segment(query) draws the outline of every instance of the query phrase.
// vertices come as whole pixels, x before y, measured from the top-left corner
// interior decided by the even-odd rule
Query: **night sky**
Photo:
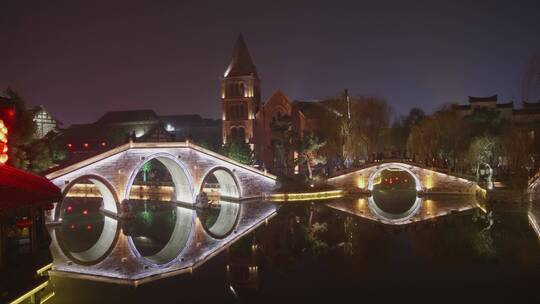
[[[243,33],[262,81],[263,101],[279,88],[291,99],[314,99],[328,97],[347,87],[353,95],[371,95],[385,98],[399,114],[416,105],[430,111],[447,102],[466,102],[468,95],[484,96],[498,94],[502,101],[521,99],[522,80],[531,57],[540,53],[540,1],[319,1],[268,1],[50,1],[0,0],[0,88],[12,87],[22,95],[30,105],[43,105],[66,126],[72,123],[92,122],[108,110],[153,109],[159,114],[185,114],[198,113],[207,117],[220,117],[219,83],[229,61],[238,32]]]

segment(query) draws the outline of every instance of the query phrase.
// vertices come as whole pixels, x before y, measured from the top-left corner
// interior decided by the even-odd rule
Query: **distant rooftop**
[[[497,102],[498,98],[498,97],[497,93],[496,95],[485,97],[479,97],[469,96],[469,103],[482,102]]]
[[[147,121],[151,121],[156,122],[160,120],[156,113],[152,110],[144,109],[146,110],[115,111],[108,112],[96,121],[96,124],[111,124],[132,122]]]

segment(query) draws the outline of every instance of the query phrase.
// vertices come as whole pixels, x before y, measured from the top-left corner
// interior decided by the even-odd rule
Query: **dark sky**
[[[0,88],[13,87],[32,105],[41,104],[66,124],[93,121],[105,112],[112,110],[153,108],[158,114],[181,114],[198,113],[207,117],[220,117],[219,82],[231,56],[233,45],[239,32],[243,32],[249,48],[263,82],[263,100],[280,87],[290,99],[315,99],[334,95],[347,86],[353,95],[373,95],[385,98],[399,114],[414,106],[422,106],[429,112],[444,103],[455,101],[465,102],[468,95],[489,95],[498,93],[503,102],[510,99],[520,100],[522,79],[531,56],[540,53],[540,1],[304,1],[124,1],[53,1],[0,0]]]

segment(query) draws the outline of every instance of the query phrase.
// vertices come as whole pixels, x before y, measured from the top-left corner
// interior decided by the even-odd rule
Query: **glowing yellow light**
[[[305,201],[329,199],[335,198],[339,198],[343,196],[343,190],[333,190],[331,191],[312,192],[304,193],[287,193],[271,194],[266,197],[272,201]]]
[[[359,198],[357,202],[357,208],[360,210],[362,210],[366,208],[367,204],[367,200],[364,198]]]
[[[488,213],[486,209],[482,206],[479,204],[477,204],[477,206],[482,212],[483,210],[483,213],[487,214]]]
[[[366,186],[365,180],[364,176],[358,176],[356,179],[356,186],[359,188],[364,189]]]
[[[433,176],[434,175],[430,174],[425,177],[425,188],[429,190],[429,189],[433,188]]]
[[[41,275],[46,271],[50,270],[52,267],[52,263],[48,264],[38,269],[36,272],[37,275]]]
[[[382,181],[381,174],[377,174],[374,179],[373,182],[373,184],[374,186],[380,184]]]
[[[44,288],[49,284],[49,281],[45,281],[19,297],[9,303],[12,304],[17,304],[21,303]]]
[[[55,296],[55,292],[54,291],[41,298],[40,303],[41,304],[45,303],[47,301],[53,297]]]
[[[0,164],[6,163],[8,159],[7,151],[8,149],[7,145],[8,139],[8,130],[4,124],[4,123],[0,118]]]

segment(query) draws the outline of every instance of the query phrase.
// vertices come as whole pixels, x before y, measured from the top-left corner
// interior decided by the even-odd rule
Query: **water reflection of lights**
[[[403,222],[408,220],[417,213],[420,208],[422,204],[422,198],[417,196],[414,202],[410,208],[404,212],[399,214],[395,214],[387,212],[381,209],[381,208],[375,201],[373,196],[370,196],[368,199],[369,204],[368,205],[371,211],[378,216],[383,219],[392,222]]]
[[[73,249],[67,239],[65,234],[62,230],[62,226],[69,227],[70,233],[80,234],[85,232],[74,229],[78,226],[74,223],[63,221],[61,225],[53,229],[54,237],[62,250],[73,262],[84,265],[89,265],[94,264],[102,260],[110,251],[115,244],[119,234],[119,226],[117,220],[107,216],[101,215],[103,218],[103,227],[99,236],[92,246],[86,250],[80,251]],[[93,230],[93,225],[91,224],[86,224],[84,230]],[[86,235],[79,235],[79,238],[85,239]]]
[[[269,194],[265,196],[265,199],[272,201],[278,202],[297,201],[304,201],[321,200],[338,198],[343,197],[345,191],[341,190],[333,190],[329,191],[312,192],[298,193],[283,193]]]
[[[213,238],[223,238],[232,232],[240,216],[241,204],[232,202],[220,201],[218,207],[202,208],[197,209],[197,216],[204,230]]]
[[[129,224],[133,219],[129,220],[123,219],[117,220],[106,216],[106,221],[113,220],[120,232],[114,242],[109,246],[102,241],[97,241],[102,245],[94,246],[108,251],[98,263],[80,263],[82,258],[66,252],[58,239],[54,237],[51,245],[54,261],[53,274],[60,273],[64,275],[136,285],[162,278],[185,273],[189,273],[223,250],[227,248],[234,242],[260,225],[266,223],[269,218],[275,215],[276,207],[272,204],[259,201],[255,202],[247,201],[241,203],[224,202],[220,210],[216,210],[216,219],[211,221],[211,225],[206,227],[202,225],[192,225],[197,221],[196,208],[192,207],[184,207],[168,202],[155,202],[156,208],[148,208],[150,213],[161,212],[168,213],[164,205],[172,205],[171,211],[177,214],[170,226],[170,233],[161,229],[157,218],[149,222],[150,228],[141,226],[141,218],[143,203],[138,200],[127,204],[136,204],[140,220],[137,225]],[[86,222],[78,232],[86,232]],[[76,207],[74,215],[83,217]],[[58,229],[62,225],[56,224],[52,229]],[[108,229],[104,229],[104,233],[109,230],[109,235],[115,235]],[[150,246],[150,250],[145,250],[143,246]],[[78,228],[80,223],[75,222]],[[256,251],[256,246],[251,249]],[[90,216],[95,217],[92,212]]]
[[[142,245],[149,243],[149,240],[146,236],[128,237],[129,244],[135,254],[139,257],[155,266],[163,267],[173,262],[185,248],[192,234],[193,220],[194,211],[190,209],[179,207],[175,207],[174,212],[175,221],[171,235],[166,244],[157,252],[150,255],[145,255],[141,253],[140,249],[145,247]],[[155,223],[159,225],[161,223]]]

